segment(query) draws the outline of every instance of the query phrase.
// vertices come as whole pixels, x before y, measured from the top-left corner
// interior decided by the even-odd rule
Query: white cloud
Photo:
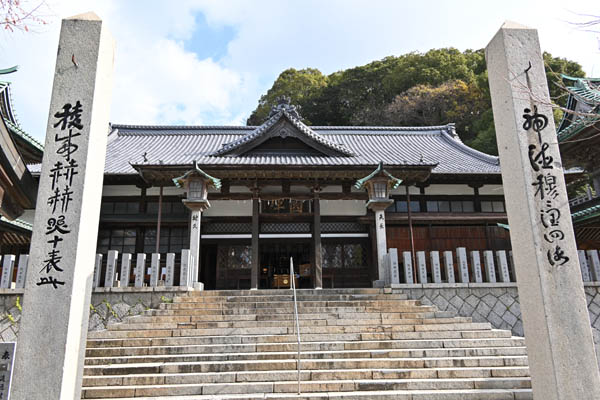
[[[505,19],[511,19],[539,29],[542,47],[555,55],[579,61],[589,73],[600,75],[596,35],[575,30],[565,22],[576,12],[600,14],[596,0],[579,1],[566,11],[564,2],[559,0],[538,1],[506,0],[502,2],[486,2],[470,0],[414,2],[379,0],[348,0],[258,1],[236,0],[129,1],[107,0],[101,2],[70,0],[51,4],[58,18],[94,9],[106,22],[117,41],[116,67],[111,121],[141,124],[165,124],[174,123],[197,124],[243,123],[263,93],[269,88],[279,72],[286,68],[316,67],[327,73],[362,64],[391,55],[451,46],[461,49],[484,47]],[[14,81],[14,98],[22,123],[28,131],[37,137],[44,136],[60,24],[56,22],[39,33],[0,35],[0,58],[4,61],[2,67],[20,64],[20,72],[4,78]],[[214,27],[229,26],[235,28],[235,37],[228,43],[226,55],[221,60],[201,59],[184,45],[194,37],[198,13],[203,13],[207,24]]]

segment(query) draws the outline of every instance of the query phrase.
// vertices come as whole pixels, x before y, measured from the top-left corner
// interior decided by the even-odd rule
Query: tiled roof
[[[567,87],[569,93],[569,97],[567,101],[567,108],[572,111],[578,111],[582,114],[570,113],[566,112],[559,126],[558,135],[559,142],[563,142],[576,136],[579,132],[588,127],[600,122],[600,78],[578,78],[562,75],[563,79],[569,82],[572,85]]]
[[[256,166],[375,166],[382,162],[387,166],[414,165],[436,165],[432,172],[438,174],[500,174],[498,158],[471,149],[455,138],[452,125],[427,127],[338,127],[314,126],[310,129],[331,143],[338,144],[350,152],[351,156],[278,155],[219,156],[214,154],[226,145],[241,140],[256,131],[258,127],[194,126],[150,126],[112,125],[107,151],[105,174],[136,174],[131,165],[192,165],[195,160],[199,166]]]
[[[0,114],[2,117],[11,133],[19,137],[36,149],[43,151],[43,145],[23,130],[19,124],[12,106],[12,97],[10,89],[10,83],[8,82],[0,81]]]
[[[28,231],[32,231],[33,226],[32,224],[18,218],[14,220],[9,220],[3,217],[0,217],[0,222],[14,226]]]
[[[579,211],[572,213],[572,217],[574,222],[578,222],[600,215],[600,205],[595,205],[590,207],[589,207]]]

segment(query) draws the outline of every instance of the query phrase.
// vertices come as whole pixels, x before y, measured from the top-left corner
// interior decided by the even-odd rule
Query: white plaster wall
[[[324,186],[322,189],[322,192],[325,193],[342,193],[343,191],[343,190],[342,186],[336,185],[332,185],[328,186]]]
[[[174,186],[165,186],[167,187],[163,187],[163,196],[182,195],[185,193],[183,188],[179,188]],[[147,190],[147,196],[158,196],[160,193],[160,188],[158,187],[152,187]],[[138,196],[140,193],[139,188],[138,190]]]
[[[233,193],[250,193],[251,191],[248,187],[244,186],[231,186],[230,188],[230,192]]]
[[[252,216],[252,200],[210,200],[211,207],[202,213],[203,216],[211,217],[216,216]]]
[[[309,187],[301,185],[293,185],[290,187],[290,191],[293,193],[311,193],[311,189]]]
[[[320,210],[322,216],[359,216],[366,215],[366,202],[361,200],[320,200]]]
[[[133,185],[103,185],[102,197],[109,196],[141,196],[141,189]]]
[[[503,189],[502,185],[485,185],[479,189],[479,194],[482,195],[503,195]]]
[[[425,188],[425,194],[428,195],[474,195],[474,189],[466,185],[458,185],[448,184],[446,185],[431,185]]]
[[[391,191],[391,195],[405,195],[406,193],[406,187],[401,185],[397,188]],[[412,195],[416,195],[420,194],[420,190],[418,187],[414,186],[410,186],[409,189],[409,193]]]

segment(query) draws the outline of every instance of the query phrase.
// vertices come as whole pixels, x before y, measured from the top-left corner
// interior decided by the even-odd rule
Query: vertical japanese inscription
[[[45,233],[48,245],[46,249],[46,256],[39,270],[39,278],[36,283],[37,286],[48,286],[56,290],[65,284],[61,274],[64,270],[61,264],[63,259],[62,250],[62,245],[69,237],[71,232],[67,218],[70,203],[73,199],[73,183],[77,181],[78,169],[79,165],[76,158],[78,149],[77,139],[81,134],[83,127],[81,120],[83,111],[81,103],[78,99],[74,105],[70,103],[63,104],[62,110],[57,111],[54,115],[55,120],[52,126],[55,130],[54,141],[57,145],[54,152],[60,157],[50,170],[51,186],[50,195],[47,199],[45,206],[50,216],[46,222]]]
[[[535,189],[534,196],[538,206],[539,220],[543,228],[544,250],[550,267],[561,267],[568,263],[570,259],[565,253],[562,242],[565,238],[564,230],[561,226],[561,213],[556,200],[559,196],[556,173],[553,163],[553,157],[547,154],[550,144],[542,139],[541,132],[548,126],[548,117],[539,113],[536,105],[532,109],[524,108],[524,117],[523,129],[528,132],[533,132],[536,137],[528,148],[530,167],[534,173],[535,178],[531,184]]]

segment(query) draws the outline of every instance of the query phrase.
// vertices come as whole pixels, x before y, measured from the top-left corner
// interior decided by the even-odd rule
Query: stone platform
[[[383,289],[298,290],[301,339],[301,396],[297,395],[297,350],[291,290],[219,291],[191,292],[175,296],[172,303],[162,303],[158,309],[145,311],[142,315],[128,318],[123,323],[109,324],[107,331],[89,332],[83,386],[83,399],[163,399],[167,400],[218,399],[433,399],[532,399],[524,338],[512,336],[511,331],[493,329],[489,323],[473,322],[470,317],[461,317],[409,298],[400,289],[386,294]]]

